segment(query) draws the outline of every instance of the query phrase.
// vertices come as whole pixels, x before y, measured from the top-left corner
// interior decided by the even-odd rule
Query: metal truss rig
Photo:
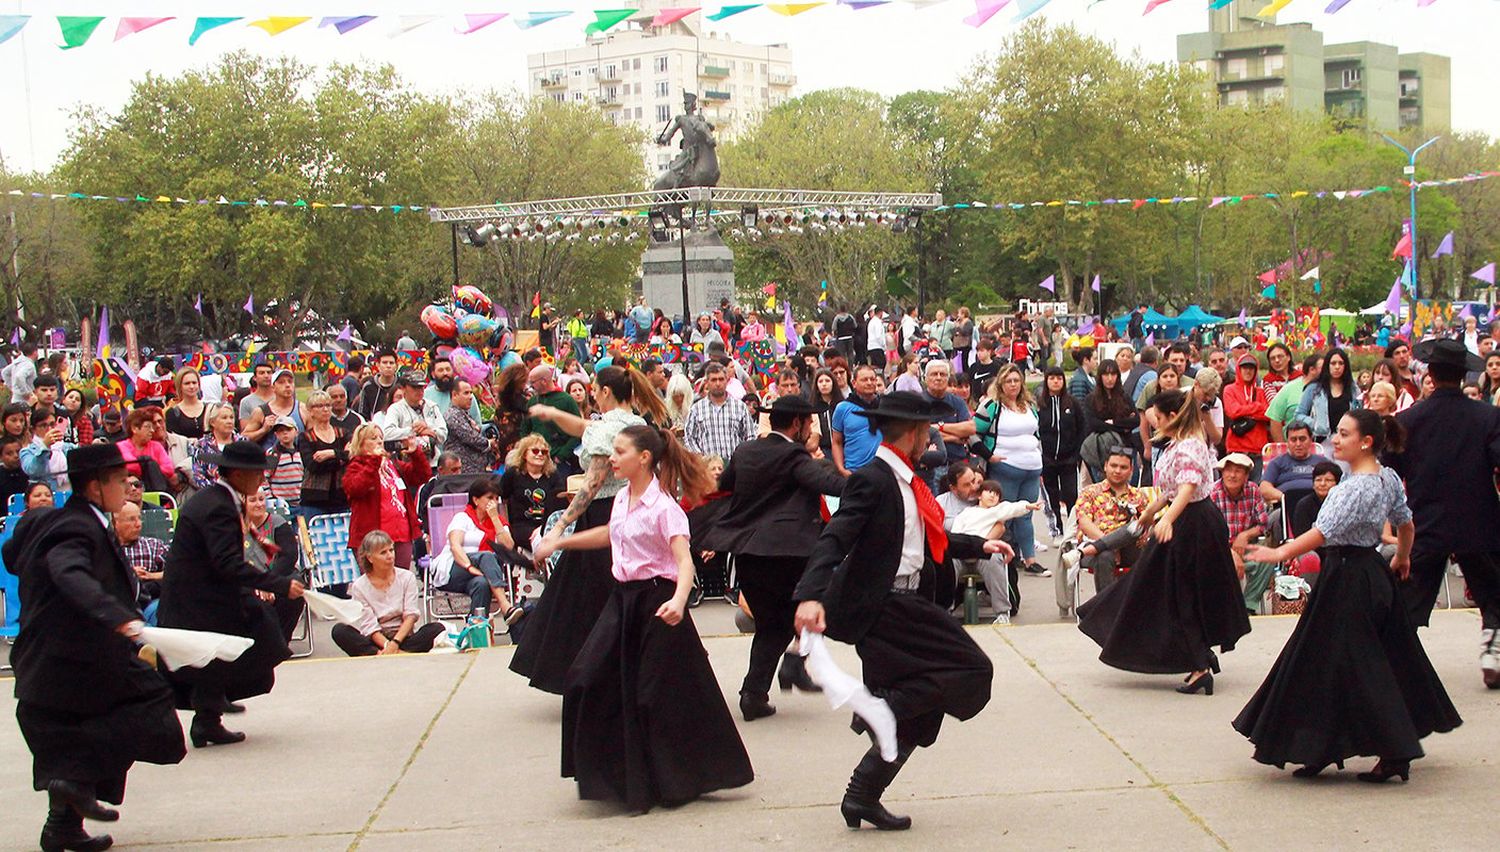
[[[689,206],[704,210],[712,217],[739,218],[745,208],[758,208],[762,213],[780,210],[802,210],[810,208],[840,208],[855,211],[928,211],[943,204],[939,193],[864,192],[709,187],[690,187],[673,190],[651,190],[638,192],[456,207],[429,207],[428,212],[432,222],[452,225],[513,220],[531,217],[579,216],[625,213],[641,214],[652,209],[670,206]]]

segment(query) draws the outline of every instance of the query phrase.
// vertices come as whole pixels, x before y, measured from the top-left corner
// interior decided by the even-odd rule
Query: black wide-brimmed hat
[[[242,438],[229,444],[219,453],[207,453],[200,456],[204,463],[213,465],[221,469],[266,470],[274,467],[274,463],[269,460],[264,449],[259,444]]]
[[[1470,352],[1462,342],[1452,339],[1432,339],[1419,342],[1412,350],[1413,357],[1429,366],[1436,364],[1461,368],[1468,372],[1479,372],[1485,369],[1484,359]]]
[[[786,395],[778,398],[771,403],[767,410],[773,413],[779,413],[790,414],[794,416],[809,416],[815,414],[816,410],[809,401],[803,397],[795,395]]]
[[[905,391],[895,391],[878,398],[876,405],[861,409],[855,409],[852,413],[862,415],[878,423],[883,421],[896,420],[915,422],[929,422],[953,415],[954,409],[942,400],[932,400],[913,392]]]
[[[66,453],[67,474],[71,476],[114,467],[123,467],[127,464],[117,443],[111,442],[100,444],[91,444],[80,446]]]

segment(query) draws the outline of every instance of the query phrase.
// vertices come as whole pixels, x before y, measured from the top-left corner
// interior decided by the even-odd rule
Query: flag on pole
[[[1242,307],[1240,314],[1238,316],[1237,321],[1240,326],[1245,326],[1248,319],[1247,308]]]
[[[202,316],[203,312],[201,293],[196,296],[194,306],[195,312]]]
[[[539,318],[541,310],[540,305],[540,295],[539,291],[534,291],[532,303],[532,310],[530,316],[533,318]]]
[[[1411,258],[1408,256],[1401,275],[1401,279],[1405,284],[1408,290],[1415,295],[1416,289],[1416,284],[1414,267]]]
[[[1150,346],[1154,346],[1155,341],[1154,336],[1154,331],[1148,333],[1144,341],[1145,345]]]
[[[1083,319],[1078,328],[1076,334],[1080,336],[1091,334],[1094,329],[1094,319],[1092,315],[1088,315]]]
[[[1263,298],[1270,299],[1276,299],[1277,289],[1275,284],[1271,284],[1262,290],[1261,295]]]
[[[1443,238],[1432,257],[1434,259],[1444,255],[1453,255],[1453,244],[1454,232],[1450,231]]]
[[[1300,276],[1300,280],[1316,280],[1320,278],[1320,266],[1315,266]]]
[[[1399,277],[1393,284],[1385,304],[1385,312],[1391,315],[1399,318],[1401,305],[1401,280]]]
[[[339,342],[349,342],[353,340],[352,327],[350,322],[346,320],[346,324],[340,332],[336,339]]]
[[[1492,261],[1470,275],[1470,277],[1487,283],[1491,285],[1495,284],[1496,263]]]
[[[1091,284],[1091,290],[1095,293],[1101,293],[1101,276],[1096,273]]]
[[[1391,254],[1391,259],[1405,258],[1409,260],[1412,255],[1412,245],[1410,231],[1410,220],[1404,220],[1402,226],[1402,234]]]
[[[22,339],[20,327],[19,326],[14,329],[10,342],[12,346],[19,346]]]
[[[253,299],[253,293],[251,293],[242,309],[253,317],[255,315],[255,311]]]
[[[110,352],[109,333],[109,316],[107,306],[103,306],[101,310],[99,322],[98,335],[95,357],[100,360],[109,357]]]
[[[1039,287],[1055,294],[1055,275],[1050,275],[1040,283]]]
[[[1271,269],[1260,274],[1256,277],[1263,283],[1269,285],[1274,285],[1277,280],[1277,273],[1275,269]]]
[[[801,342],[796,333],[791,305],[789,300],[783,300],[783,322],[785,333],[786,353],[790,354],[801,347]]]

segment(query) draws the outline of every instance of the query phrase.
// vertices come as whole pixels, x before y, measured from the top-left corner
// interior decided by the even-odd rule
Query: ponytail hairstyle
[[[660,480],[662,489],[670,495],[684,499],[690,504],[698,504],[706,494],[716,489],[716,485],[702,458],[688,450],[670,431],[664,431],[650,425],[632,425],[623,429],[619,434],[629,440],[637,450],[650,453],[652,472]]]
[[[1405,439],[1405,431],[1394,416],[1379,414],[1370,409],[1352,409],[1344,416],[1354,421],[1359,436],[1372,438],[1371,454],[1378,457],[1383,452],[1398,454],[1403,451]]]
[[[600,385],[609,389],[620,406],[630,408],[655,423],[667,424],[670,418],[664,402],[644,374],[630,366],[612,366],[597,371],[596,378]]]
[[[1158,431],[1174,441],[1196,438],[1207,443],[1207,434],[1202,423],[1200,410],[1194,393],[1180,390],[1170,390],[1158,394],[1153,400],[1152,404],[1165,419]]]

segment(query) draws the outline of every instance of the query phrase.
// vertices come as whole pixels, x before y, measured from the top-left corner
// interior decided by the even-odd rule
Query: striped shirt
[[[304,468],[301,454],[295,447],[291,448],[284,447],[279,442],[267,452],[267,456],[276,464],[269,474],[268,483],[272,496],[283,499],[291,506],[299,505],[304,477]]]

